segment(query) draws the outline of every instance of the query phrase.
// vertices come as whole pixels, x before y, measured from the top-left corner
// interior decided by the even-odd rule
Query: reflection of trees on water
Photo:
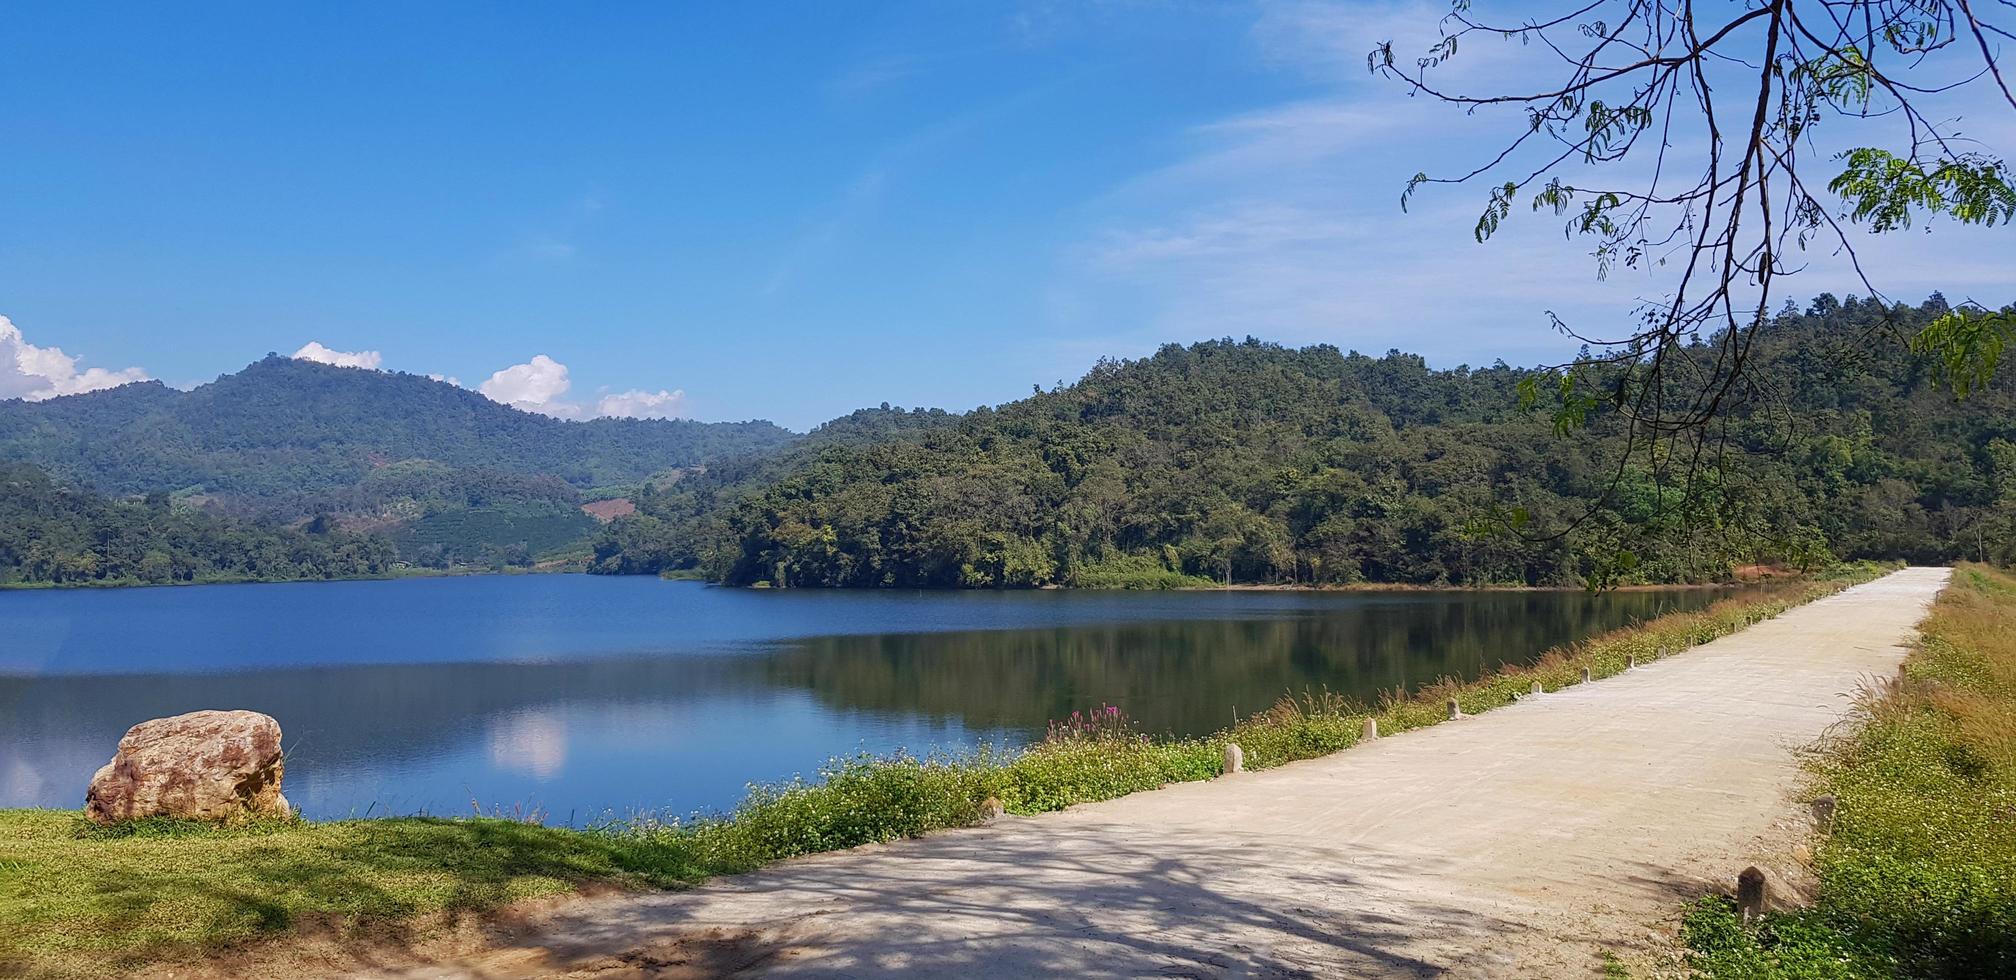
[[[917,712],[961,721],[969,727],[1040,731],[1047,721],[1102,702],[1123,705],[1152,732],[1205,733],[1270,705],[1284,693],[1324,689],[1369,703],[1393,689],[1411,690],[1445,676],[1475,678],[1506,663],[1527,662],[1554,645],[1680,608],[1699,607],[1722,593],[1697,591],[1681,593],[1512,593],[1428,598],[1421,601],[1302,611],[1283,619],[1176,621],[1060,629],[822,637],[785,646],[765,664],[773,684],[809,690],[824,702],[846,709]]]
[[[1365,700],[1450,675],[1474,677],[1504,662],[1526,660],[1555,644],[1675,608],[1704,605],[1715,593],[1462,595],[1275,611],[1266,619],[1189,620],[1048,629],[865,635],[789,641],[738,655],[641,656],[548,663],[470,663],[291,668],[228,673],[0,678],[0,806],[69,798],[71,793],[32,789],[50,779],[79,784],[108,757],[125,728],[143,719],[205,708],[251,708],[280,718],[291,749],[308,755],[319,768],[393,769],[489,738],[514,717],[551,717],[551,710],[571,706],[677,717],[702,702],[728,700],[750,704],[745,730],[695,732],[731,753],[742,740],[772,739],[765,700],[804,692],[833,710],[873,718],[924,718],[968,729],[1039,733],[1049,720],[1103,701],[1124,705],[1153,731],[1203,732],[1266,707],[1284,692],[1321,688]],[[525,766],[550,765],[528,754]]]

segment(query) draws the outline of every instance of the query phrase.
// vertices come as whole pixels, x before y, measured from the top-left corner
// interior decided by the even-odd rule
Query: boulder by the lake
[[[86,815],[100,824],[150,817],[230,822],[251,817],[288,817],[292,811],[281,791],[283,772],[280,726],[273,717],[248,710],[206,710],[143,722],[128,729],[111,761],[95,774],[87,792]]]

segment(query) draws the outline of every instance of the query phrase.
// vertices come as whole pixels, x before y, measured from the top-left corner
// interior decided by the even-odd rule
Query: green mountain
[[[589,487],[645,482],[743,455],[773,452],[796,437],[769,422],[705,423],[681,420],[600,419],[576,423],[523,412],[454,385],[408,374],[344,368],[271,356],[186,393],[152,382],[38,402],[0,401],[0,459],[36,464],[61,483],[116,496],[165,492],[224,514],[295,524],[326,513],[341,527],[391,533],[406,561],[431,565],[528,563],[542,555],[584,546],[599,525],[579,508]]]
[[[705,423],[682,420],[601,419],[573,423],[517,410],[457,386],[410,374],[344,368],[272,356],[185,393],[151,382],[40,402],[0,401],[0,458],[33,462],[62,477],[114,495],[183,490],[254,500],[310,498],[354,487],[385,464],[424,458],[451,468],[473,467],[510,474],[552,476],[579,488],[638,480],[669,468],[694,466],[743,453],[776,449],[794,436],[769,422]]]
[[[2016,386],[2009,377],[1961,402],[1900,341],[1945,307],[1937,296],[1919,308],[1821,297],[1806,311],[1788,309],[1771,324],[1715,441],[1701,458],[1664,473],[1647,472],[1640,456],[1624,466],[1622,421],[1599,406],[1586,428],[1559,436],[1549,418],[1519,409],[1521,382],[1541,374],[1505,366],[1431,371],[1419,357],[1395,352],[1375,358],[1326,346],[1292,349],[1248,339],[1166,347],[1143,360],[1102,362],[1076,384],[969,414],[860,412],[773,457],[724,468],[638,501],[639,514],[611,523],[597,545],[594,571],[640,572],[697,567],[718,581],[803,586],[926,586],[1154,585],[1191,581],[1470,584],[1705,580],[1755,560],[1809,564],[1827,555],[1940,561],[1956,557],[2016,558]],[[1678,363],[1717,356],[1711,344],[1684,349]]]

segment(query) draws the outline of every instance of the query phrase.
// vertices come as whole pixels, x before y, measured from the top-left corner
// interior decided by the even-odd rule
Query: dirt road
[[[1598,972],[1605,948],[1643,957],[1679,901],[1727,883],[1749,862],[1792,875],[1790,848],[1804,831],[1797,752],[1851,712],[1852,695],[1867,677],[1891,674],[1947,570],[1910,568],[1725,638],[1617,677],[1303,763],[915,840],[802,859],[688,892],[584,899],[559,906],[477,954],[432,965],[380,963],[380,975],[411,977],[595,976],[974,977],[1586,975]]]

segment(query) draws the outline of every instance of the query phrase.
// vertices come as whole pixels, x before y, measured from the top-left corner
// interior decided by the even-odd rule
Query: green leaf
[[[1937,318],[1911,339],[1913,352],[1931,355],[1936,359],[1942,374],[1953,387],[1957,398],[1964,399],[1992,379],[2005,349],[2016,336],[2016,311],[1989,312],[1956,307]]]
[[[1971,153],[1940,162],[1929,172],[1916,161],[1900,158],[1886,150],[1865,147],[1848,151],[1837,158],[1846,160],[1846,167],[1827,187],[1850,203],[1849,219],[1870,224],[1872,232],[1886,232],[1909,226],[1914,212],[1949,216],[1965,224],[1993,225],[2016,220],[2016,190],[2002,161]]]

